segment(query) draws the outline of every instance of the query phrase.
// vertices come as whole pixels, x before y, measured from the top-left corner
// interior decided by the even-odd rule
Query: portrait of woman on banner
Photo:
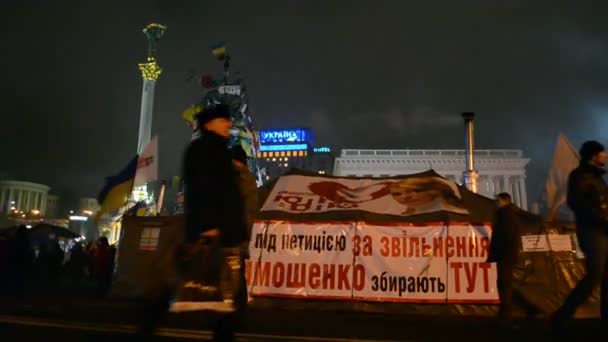
[[[389,185],[390,196],[397,202],[406,208],[400,215],[413,215],[431,212],[444,211],[462,214],[468,214],[468,210],[464,206],[458,187],[450,181],[439,177],[414,177],[402,179]]]

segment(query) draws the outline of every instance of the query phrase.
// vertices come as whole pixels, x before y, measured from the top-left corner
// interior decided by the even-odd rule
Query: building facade
[[[333,169],[334,159],[334,155],[329,147],[315,147],[313,131],[309,128],[291,128],[287,129],[261,130],[258,134],[260,138],[260,150],[257,154],[257,161],[263,172],[266,181],[276,178],[291,169],[296,169],[309,171],[321,174],[331,174]]]
[[[81,198],[79,201],[79,209],[81,213],[92,215],[96,214],[99,211],[100,207],[96,198]]]
[[[327,175],[331,175],[333,172],[333,167],[335,158],[330,148],[328,147],[315,147],[312,151],[309,156],[307,165],[305,169],[306,170],[320,174]]]
[[[58,218],[60,217],[59,212],[59,198],[57,195],[49,194],[47,196],[47,202],[45,216],[49,218]]]
[[[384,177],[419,173],[432,169],[444,177],[462,185],[465,163],[465,150],[394,150],[344,149],[335,161],[333,173],[337,176],[370,177]],[[515,204],[524,210],[528,210],[528,202],[526,184],[526,167],[530,160],[524,157],[522,150],[475,150],[475,169],[479,172],[478,187],[480,194],[491,198],[501,192],[511,193]]]
[[[25,212],[38,211],[40,216],[45,216],[47,204],[47,199],[50,187],[40,184],[28,182],[8,180],[0,181],[0,214],[8,214],[15,210]]]
[[[260,148],[257,154],[257,162],[264,175],[264,181],[276,178],[292,168],[301,169],[306,169],[309,163],[308,157],[312,151],[314,139],[312,130],[308,128],[288,128],[284,129],[261,130],[258,134],[260,139]]]

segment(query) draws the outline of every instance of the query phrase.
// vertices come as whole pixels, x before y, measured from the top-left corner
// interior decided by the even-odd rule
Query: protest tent
[[[479,244],[489,241],[495,208],[494,200],[477,194],[440,176],[433,170],[418,174],[386,178],[351,178],[324,176],[302,171],[295,171],[282,176],[260,194],[263,203],[252,238],[250,250],[253,257],[248,272],[248,287],[255,296],[271,298],[257,303],[272,306],[319,306],[319,299],[326,308],[338,308],[346,306],[357,310],[380,311],[395,310],[401,312],[493,315],[496,311],[495,265],[489,266],[487,279],[478,279],[486,270],[484,253],[468,255],[466,249],[478,251],[467,241],[475,241]],[[516,272],[516,291],[524,301],[533,305],[542,314],[548,314],[555,310],[583,273],[582,261],[576,257],[575,244],[552,251],[551,241],[571,241],[573,232],[564,227],[546,225],[541,217],[520,209],[518,213],[526,245]],[[437,179],[441,182],[451,182],[453,191],[460,199],[459,206],[465,208],[466,213],[444,204],[426,208],[426,212],[405,215],[393,210],[386,190],[372,188],[374,184],[411,182],[433,187]],[[377,230],[372,236],[372,257],[353,256],[352,250],[361,247],[349,245],[344,248],[345,257],[340,261],[335,252],[326,259],[319,253],[305,251],[307,235],[303,230],[316,231],[318,236],[328,235],[332,225],[342,225],[337,234],[360,240],[356,236]],[[351,280],[356,278],[354,267],[361,264],[366,270],[364,292],[372,295],[358,296],[351,282],[349,291],[342,295],[328,284],[326,291],[319,291],[319,283],[324,281],[324,267],[333,263],[347,265],[348,256],[351,260]],[[444,237],[443,253],[439,253],[444,265],[436,261],[435,248],[430,241],[426,241],[431,250],[426,257],[403,256],[404,247],[393,249],[393,242],[404,242],[403,235],[422,238],[421,230],[433,231],[426,239]],[[447,288],[445,296],[420,295],[415,291],[410,294],[411,282],[422,280],[422,291],[425,284],[422,275],[430,275],[434,266],[437,278],[442,279]],[[386,271],[386,290],[394,289],[393,294],[380,295],[371,288],[380,288],[381,273]],[[598,312],[592,308],[598,297],[580,312],[586,316],[594,316]],[[336,200],[348,204],[326,210]],[[275,233],[275,253],[267,246]],[[534,251],[529,250],[530,240],[541,246]],[[374,201],[356,200],[358,195],[374,199],[376,206],[372,205]],[[400,282],[408,289],[399,295]],[[310,265],[311,260],[317,260],[319,265]],[[353,203],[358,204],[353,208],[345,208]],[[448,189],[442,196],[451,196]],[[454,241],[451,247],[446,239]],[[472,285],[467,280],[475,278]],[[525,306],[520,305],[520,314]],[[373,269],[373,275],[366,272]]]
[[[474,193],[440,176],[432,170],[420,174],[385,178],[354,178],[323,176],[303,171],[292,171],[259,189],[261,207],[250,243],[251,257],[247,264],[248,289],[256,299],[254,306],[273,308],[305,308],[424,314],[461,314],[494,315],[496,311],[495,266],[485,266],[485,249],[489,240],[495,207],[493,200]],[[136,298],[152,297],[165,287],[177,283],[176,253],[183,236],[183,216],[163,216],[159,217],[124,217],[122,235],[119,246],[117,273],[112,292],[114,296]],[[582,263],[572,247],[568,250],[552,251],[546,234],[570,239],[572,231],[546,225],[540,217],[522,210],[518,212],[527,241],[536,239],[537,252],[523,252],[516,274],[516,290],[524,299],[537,307],[540,313],[549,314],[558,306],[583,273]],[[400,190],[412,190],[410,185],[432,188],[442,196],[430,196],[432,205],[421,205],[417,208],[406,208],[409,197]],[[592,302],[580,312],[587,316],[597,315]],[[371,238],[371,250],[366,250],[366,235]],[[325,245],[320,252],[314,247],[321,246],[324,237]],[[329,251],[327,244],[330,239],[333,247]],[[268,247],[274,239],[274,250]]]
[[[176,264],[176,253],[183,240],[183,228],[184,218],[181,214],[174,216],[123,216],[121,235],[118,245],[116,269],[114,280],[112,286],[111,296],[118,298],[141,299],[152,299],[167,288],[175,285],[177,275]]]

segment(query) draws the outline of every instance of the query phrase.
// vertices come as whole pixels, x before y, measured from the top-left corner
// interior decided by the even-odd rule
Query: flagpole
[[[231,58],[229,54],[226,54],[225,58],[224,59],[224,85],[228,85],[229,71],[230,66],[230,62]]]
[[[156,214],[156,216],[161,216],[161,212],[163,205],[165,195],[166,187],[166,181],[163,181],[161,187],[159,194],[157,205]]]
[[[570,172],[579,165],[580,159],[577,152],[564,134],[560,132],[555,147],[550,167],[547,173],[546,180],[544,184],[544,192],[546,196],[547,211],[546,215],[549,222],[555,223],[560,209],[567,200],[567,178]],[[548,190],[551,185],[551,191]]]

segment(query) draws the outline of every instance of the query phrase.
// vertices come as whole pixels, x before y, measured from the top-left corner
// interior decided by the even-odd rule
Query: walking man
[[[244,205],[241,198],[231,154],[227,147],[230,136],[231,120],[228,108],[222,104],[206,108],[196,117],[201,132],[200,136],[191,142],[185,154],[184,167],[186,236],[187,243],[194,243],[200,239],[213,241],[221,246],[227,263],[230,267],[229,275],[233,288],[222,288],[226,303],[233,305],[234,295],[238,290],[241,274],[240,246],[247,240],[247,230],[244,214]],[[214,326],[214,341],[230,342],[234,340],[234,313],[223,313]]]
[[[497,286],[500,302],[499,317],[506,322],[512,320],[512,308],[514,291],[513,289],[514,277],[513,272],[518,261],[520,248],[521,230],[517,215],[518,208],[513,205],[511,197],[508,193],[501,193],[497,195],[497,203],[498,209],[496,210],[489,250],[489,254],[487,262],[496,262],[497,266]]]
[[[604,146],[596,141],[587,141],[582,146],[579,152],[580,156],[580,166],[570,174],[568,181],[568,187],[567,204],[574,213],[577,227],[577,236],[581,249],[585,255],[585,262],[586,274],[569,295],[564,303],[555,313],[553,317],[553,327],[558,330],[563,328],[563,323],[573,316],[577,308],[589,298],[594,288],[601,284],[600,302],[602,325],[605,330],[608,325],[608,187],[603,178],[607,156]]]

